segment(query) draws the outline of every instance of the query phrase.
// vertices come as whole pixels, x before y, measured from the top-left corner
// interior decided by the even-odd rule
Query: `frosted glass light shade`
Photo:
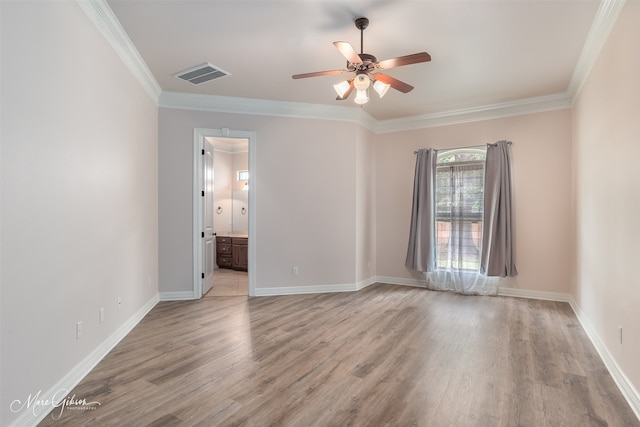
[[[370,85],[370,79],[368,75],[364,74],[357,74],[354,80],[354,85],[357,90],[362,91],[367,90]]]
[[[369,98],[366,90],[357,90],[357,93],[355,99],[355,103],[360,104],[364,104],[368,102]]]
[[[349,82],[345,80],[333,86],[336,92],[340,98],[343,98],[345,93],[347,92],[350,87],[350,83]]]
[[[382,83],[381,81],[377,80],[376,80],[373,85],[374,90],[378,93],[379,97],[381,98],[386,94],[389,89],[390,85],[388,84]]]

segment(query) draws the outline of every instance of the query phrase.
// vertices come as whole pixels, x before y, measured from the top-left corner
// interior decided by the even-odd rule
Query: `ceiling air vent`
[[[231,74],[208,63],[206,63],[180,72],[174,75],[176,77],[191,84],[196,85],[212,80],[230,75]]]

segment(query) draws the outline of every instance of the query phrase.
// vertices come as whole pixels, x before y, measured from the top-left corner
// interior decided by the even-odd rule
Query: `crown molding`
[[[600,52],[624,5],[627,0],[602,0],[597,11],[587,36],[570,82],[567,91],[573,99],[579,93],[591,70],[598,57]]]
[[[455,124],[499,118],[567,108],[571,107],[571,97],[567,94],[557,94],[503,103],[404,118],[378,121],[361,110],[348,107],[242,98],[172,92],[162,92],[159,99],[159,107],[228,113],[275,116],[356,122],[374,133],[384,133]]]
[[[214,137],[204,137],[212,143],[214,151],[218,151],[226,153],[233,155],[243,153],[248,153],[248,140],[239,142],[232,142],[234,141],[238,141],[238,138],[235,138],[230,141],[226,139]]]
[[[373,131],[378,134],[457,124],[493,119],[570,108],[572,100],[568,94],[562,93],[531,98],[514,101],[467,108],[459,109],[436,113],[396,119],[385,120],[377,122]]]
[[[139,82],[156,105],[158,104],[158,99],[162,91],[160,86],[111,9],[105,0],[76,0],[78,4],[92,22],[113,48],[130,71]]]
[[[159,98],[159,107],[194,110],[241,114],[274,116],[342,121],[356,122],[368,128],[373,127],[376,121],[364,111],[350,107],[294,102],[277,101],[260,99],[195,94],[176,92],[162,92]]]

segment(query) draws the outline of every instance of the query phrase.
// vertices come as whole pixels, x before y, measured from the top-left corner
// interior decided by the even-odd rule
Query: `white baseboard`
[[[568,301],[581,324],[613,379],[616,384],[638,419],[640,421],[640,393],[635,388],[631,382],[620,368],[602,340],[574,299],[570,296]]]
[[[569,302],[570,295],[565,293],[552,292],[529,290],[518,289],[512,288],[507,288],[501,287],[498,292],[499,296],[517,297],[524,298],[544,300],[563,302]]]
[[[376,277],[370,277],[370,278],[354,283],[320,285],[286,287],[256,288],[255,292],[255,296],[266,296],[289,295],[323,293],[354,292],[365,288],[377,282],[378,281]]]
[[[160,292],[159,297],[159,301],[174,301],[191,300],[195,299],[193,291],[179,291],[175,292]]]
[[[260,288],[255,288],[255,296],[267,296],[292,295],[322,293],[348,292],[352,292],[357,290],[355,283],[350,283],[348,284],[316,285],[306,286],[284,287]]]
[[[356,283],[356,291],[359,290],[363,289],[377,282],[376,277],[371,277],[369,278],[364,280]]]
[[[412,279],[401,278],[384,276],[376,276],[376,282],[381,283],[397,285],[417,287],[426,288],[426,284],[424,280]]]
[[[82,379],[126,336],[145,316],[159,301],[158,294],[155,294],[151,299],[94,350],[52,387],[45,392],[40,394],[39,399],[42,401],[52,401],[56,406],[66,395],[60,396],[59,390],[66,390],[70,391],[79,384]],[[34,412],[30,410],[25,410],[11,425],[11,427],[31,427],[36,426],[48,415],[50,411],[43,408],[43,412],[34,416]],[[53,400],[57,398],[57,403]]]

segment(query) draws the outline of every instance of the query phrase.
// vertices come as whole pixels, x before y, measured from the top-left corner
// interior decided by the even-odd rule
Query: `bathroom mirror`
[[[214,190],[213,195],[214,211],[214,219],[213,224],[215,233],[220,236],[228,235],[243,236],[248,235],[248,214],[249,210],[248,201],[248,190],[250,183],[250,175],[248,161],[248,140],[240,138],[215,138],[211,137],[207,139],[214,145],[213,161],[214,165]]]

